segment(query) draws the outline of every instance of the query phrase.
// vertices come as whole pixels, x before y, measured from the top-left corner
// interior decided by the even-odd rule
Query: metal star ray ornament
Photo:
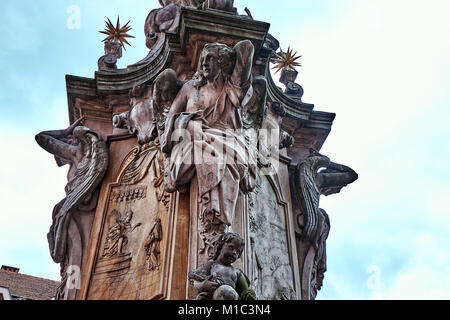
[[[118,17],[117,21],[116,26],[113,25],[109,18],[104,22],[106,22],[106,26],[105,30],[99,32],[108,36],[105,39],[101,41],[104,42],[120,42],[121,45],[126,51],[125,44],[131,46],[131,45],[127,40],[126,38],[136,38],[133,36],[128,34],[128,32],[132,29],[130,25],[129,26],[130,21],[128,21],[125,25],[121,27],[119,17]]]
[[[287,51],[283,53],[282,49],[279,53],[275,53],[274,57],[272,58],[271,62],[275,64],[275,66],[271,69],[276,69],[276,73],[284,69],[288,69],[295,70],[296,67],[300,67],[302,66],[297,60],[303,56],[297,56],[297,52],[294,53],[292,49],[289,47]]]

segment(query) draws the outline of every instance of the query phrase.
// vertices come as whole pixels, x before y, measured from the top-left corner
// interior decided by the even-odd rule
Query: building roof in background
[[[56,281],[46,279],[23,274],[19,274],[19,269],[5,266],[2,266],[0,273],[0,287],[5,287],[9,289],[11,296],[22,299],[33,300],[49,300],[55,297],[57,289],[60,283]]]

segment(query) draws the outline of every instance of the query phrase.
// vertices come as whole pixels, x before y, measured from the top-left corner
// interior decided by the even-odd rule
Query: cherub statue
[[[208,262],[199,269],[189,273],[189,279],[194,282],[195,287],[199,293],[196,300],[256,300],[256,295],[253,290],[249,288],[250,282],[246,275],[240,270],[233,267],[232,264],[238,260],[242,255],[245,245],[244,241],[238,234],[232,233],[227,233],[220,236],[215,245],[215,255],[212,261]]]

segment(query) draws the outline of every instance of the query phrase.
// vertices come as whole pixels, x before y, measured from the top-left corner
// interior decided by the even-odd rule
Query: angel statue
[[[327,269],[326,242],[330,232],[330,218],[325,210],[319,208],[320,198],[321,194],[327,196],[338,193],[345,187],[358,179],[358,174],[352,169],[344,165],[332,162],[329,158],[310,148],[310,155],[299,164],[295,172],[294,179],[297,189],[301,212],[297,217],[297,225],[301,231],[297,235],[300,240],[312,247],[315,251],[315,256],[312,265],[312,271],[310,291],[308,298],[315,299],[318,291],[321,289],[323,283],[324,275]]]
[[[174,71],[170,69],[166,70],[155,80],[153,102],[153,106],[161,143],[162,150],[165,155],[165,187],[168,192],[186,191],[195,177],[198,183],[199,216],[206,230],[213,226],[220,235],[232,224],[239,192],[247,193],[253,190],[255,186],[257,163],[257,142],[254,134],[248,134],[261,128],[266,108],[267,83],[264,77],[252,78],[251,72],[254,53],[254,46],[248,39],[238,43],[232,48],[220,43],[206,44],[201,54],[197,73],[192,80],[185,82],[178,80]]]
[[[47,131],[40,133],[36,136],[37,143],[44,149],[54,155],[58,166],[69,164],[68,181],[65,189],[67,197],[56,205],[53,211],[53,221],[48,234],[48,238],[51,256],[56,263],[61,263],[61,274],[63,278],[63,284],[66,276],[65,268],[70,265],[82,266],[83,250],[87,245],[92,224],[94,211],[97,205],[98,195],[97,189],[105,174],[109,163],[109,152],[106,143],[99,134],[82,125],[86,118],[82,117],[65,130]]]

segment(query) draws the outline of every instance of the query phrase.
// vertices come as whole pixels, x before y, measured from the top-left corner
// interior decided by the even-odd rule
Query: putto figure
[[[199,293],[196,300],[255,300],[256,296],[255,292],[249,288],[250,284],[249,280],[242,271],[233,267],[232,264],[238,260],[242,255],[245,245],[244,241],[238,234],[232,233],[226,233],[221,236],[215,244],[215,255],[213,260],[204,265],[200,269],[189,272],[189,279],[194,282],[195,287]]]

